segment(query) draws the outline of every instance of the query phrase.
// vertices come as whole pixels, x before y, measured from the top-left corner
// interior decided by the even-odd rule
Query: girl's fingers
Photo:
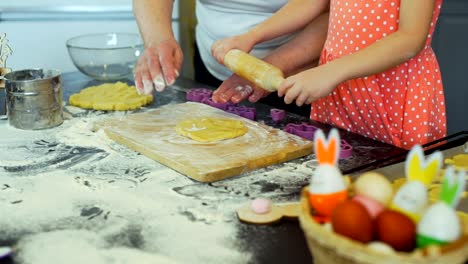
[[[284,101],[286,104],[290,104],[298,97],[300,93],[300,89],[295,86],[294,86],[290,88],[286,91],[286,93],[284,97]]]
[[[303,92],[300,93],[296,100],[296,105],[300,107],[301,106],[305,104],[308,99],[308,94],[303,91]]]
[[[305,104],[308,105],[313,104],[311,103],[315,100],[314,99],[313,97],[308,97]]]
[[[290,89],[294,84],[294,80],[287,78],[281,84],[277,91],[278,95],[278,97],[281,97],[285,95],[288,89]]]

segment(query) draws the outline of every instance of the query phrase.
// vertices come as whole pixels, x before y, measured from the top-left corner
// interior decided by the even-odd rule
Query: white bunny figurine
[[[432,153],[426,161],[422,147],[416,144],[409,152],[405,165],[406,176],[408,180],[397,192],[394,197],[390,208],[400,212],[408,216],[417,223],[428,204],[428,193],[427,188],[432,182],[435,177],[440,173],[440,169],[442,165],[443,159],[442,153],[438,151]]]
[[[424,247],[430,245],[441,245],[449,243],[459,239],[462,233],[460,220],[456,213],[455,209],[460,199],[465,188],[465,171],[460,171],[455,174],[453,167],[449,167],[446,171],[442,183],[439,201],[428,208],[423,215],[422,218],[417,227],[417,247]]]
[[[340,203],[346,200],[348,195],[347,190],[346,183],[342,174],[337,166],[338,158],[339,160],[340,140],[338,130],[332,129],[327,140],[322,130],[318,129],[315,133],[314,138],[314,146],[315,154],[319,164],[312,177],[309,187],[309,201],[312,207],[314,208],[318,215],[322,217],[321,221],[328,221],[334,208]]]

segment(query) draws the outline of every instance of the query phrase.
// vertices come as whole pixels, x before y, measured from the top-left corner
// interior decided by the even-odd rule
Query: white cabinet
[[[7,61],[7,66],[15,70],[29,68],[52,68],[67,72],[76,70],[69,57],[65,44],[66,40],[74,36],[91,33],[118,32],[129,32],[138,33],[138,28],[132,13],[131,0],[60,0],[17,0],[13,1],[0,2],[0,33],[5,32],[13,51]],[[173,28],[177,38],[179,29],[177,12],[178,8],[175,5],[173,17]]]

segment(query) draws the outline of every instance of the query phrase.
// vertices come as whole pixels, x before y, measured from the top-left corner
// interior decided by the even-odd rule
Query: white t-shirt
[[[196,33],[197,45],[202,59],[207,69],[212,75],[221,80],[227,79],[233,73],[216,61],[211,54],[211,47],[216,40],[244,33],[268,18],[289,1],[287,0],[198,0],[196,4],[196,12],[198,23],[196,29]],[[292,36],[284,36],[273,40],[256,45],[250,54],[263,59],[269,52],[288,41]]]

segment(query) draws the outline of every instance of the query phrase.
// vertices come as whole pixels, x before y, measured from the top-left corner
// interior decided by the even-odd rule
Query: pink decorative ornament
[[[252,201],[251,206],[252,211],[257,214],[265,214],[270,212],[271,210],[272,204],[270,200],[265,198],[256,198],[256,199]]]

